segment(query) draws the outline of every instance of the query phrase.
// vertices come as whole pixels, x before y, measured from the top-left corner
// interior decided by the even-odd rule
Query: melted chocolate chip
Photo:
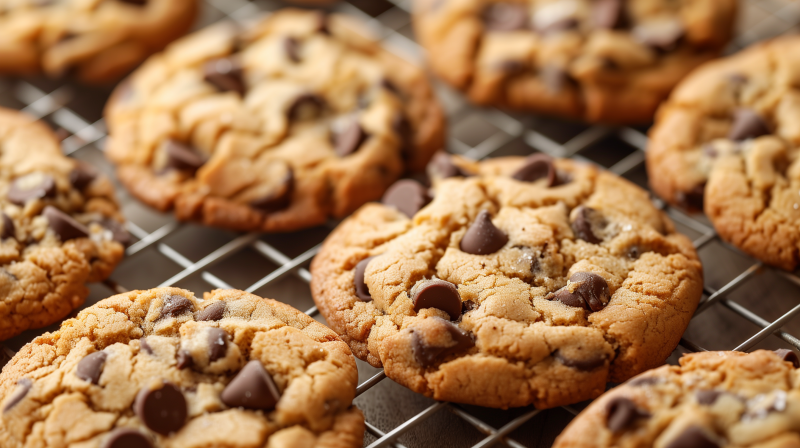
[[[622,21],[622,0],[595,0],[592,5],[592,9],[591,14],[593,23],[596,28],[605,29],[612,29],[617,27]]]
[[[556,350],[553,355],[558,360],[565,366],[577,369],[581,371],[590,371],[605,364],[606,356],[603,354],[587,359],[575,359],[569,358],[561,354],[560,350]]]
[[[610,401],[607,405],[607,415],[606,426],[613,432],[617,432],[629,428],[634,424],[636,420],[651,417],[650,413],[640,409],[634,402],[629,399],[623,397],[619,397]]]
[[[593,244],[598,244],[603,241],[597,236],[596,236],[593,230],[593,226],[604,227],[605,225],[605,220],[601,214],[596,210],[592,208],[584,206],[579,206],[576,212],[572,225],[573,230],[578,238]]]
[[[263,177],[266,181],[263,187],[266,192],[261,198],[251,201],[250,204],[252,207],[267,213],[277,212],[286,208],[290,205],[295,183],[294,171],[288,163],[281,161],[275,161],[268,166],[269,174]]]
[[[161,311],[160,318],[169,317],[176,317],[188,311],[192,311],[194,307],[193,303],[188,299],[179,295],[172,295],[166,298],[165,303]]]
[[[523,4],[507,3],[494,3],[487,6],[484,10],[482,15],[484,24],[487,30],[492,31],[512,31],[524,29],[528,28],[529,18],[528,10]]]
[[[32,173],[15,179],[12,183],[7,194],[8,200],[14,204],[22,206],[27,202],[31,200],[49,198],[55,197],[57,192],[55,181],[53,177],[49,175],[41,173]]]
[[[355,288],[357,297],[361,300],[367,302],[372,300],[372,298],[368,288],[365,282],[365,271],[370,261],[378,256],[372,256],[360,261],[356,266],[355,270],[354,281]]]
[[[108,437],[103,444],[101,448],[154,448],[149,438],[138,430],[131,428],[117,428],[110,432]]]
[[[315,119],[322,115],[322,113],[325,107],[325,102],[322,97],[314,94],[304,94],[297,97],[291,104],[287,110],[287,115],[290,120],[295,121],[301,121]]]
[[[223,403],[230,407],[241,407],[246,409],[265,410],[272,410],[280,399],[280,394],[272,378],[259,361],[253,360],[248,362],[225,388],[220,397]]]
[[[29,392],[33,385],[33,381],[27,378],[23,378],[18,380],[16,384],[16,388],[6,403],[3,409],[3,414],[9,411],[20,402],[22,401]]]
[[[140,337],[140,346],[141,350],[150,355],[154,355],[154,352],[151,346],[147,343],[147,339],[146,337],[142,337],[141,339]]]
[[[300,53],[300,42],[296,38],[292,37],[286,37],[283,42],[284,51],[287,57],[291,62],[296,63],[301,62]]]
[[[152,431],[164,435],[176,432],[184,426],[188,415],[188,409],[186,399],[178,387],[171,383],[165,381],[161,388],[153,390],[146,387],[137,394],[134,404],[134,411],[141,421]]]
[[[608,285],[604,278],[596,274],[585,272],[577,272],[570,277],[568,285],[554,293],[547,296],[548,300],[557,300],[571,307],[583,308],[590,313],[602,310],[607,304],[610,299],[610,294]]]
[[[97,178],[98,174],[96,170],[90,165],[84,162],[78,162],[73,170],[70,172],[69,177],[70,182],[73,187],[79,190],[83,190]]]
[[[0,215],[2,218],[2,228],[0,228],[0,240],[8,238],[15,238],[15,226],[13,220],[9,216],[4,213],[0,213]]]
[[[782,360],[791,363],[795,369],[800,368],[800,360],[797,354],[793,350],[785,349],[779,349],[774,351]]]
[[[737,108],[734,112],[733,121],[730,129],[727,138],[734,141],[741,141],[749,139],[753,139],[770,133],[769,127],[763,117],[752,109],[746,108]]]
[[[677,202],[683,207],[689,210],[695,210],[702,211],[704,206],[704,196],[705,184],[700,184],[687,191],[679,191],[676,195]]]
[[[715,390],[700,390],[695,393],[696,399],[698,403],[702,405],[709,406],[713,405],[724,392]]]
[[[187,368],[191,368],[194,364],[194,361],[190,352],[184,349],[180,349],[177,354],[176,366],[179,370],[183,370]]]
[[[680,434],[665,446],[665,448],[719,448],[719,444],[709,436],[705,430],[697,426],[689,426]]]
[[[436,346],[430,345],[424,341],[419,332],[412,333],[412,350],[416,361],[423,367],[428,367],[434,364],[437,360],[445,357],[451,354],[462,352],[468,350],[474,346],[475,342],[468,332],[464,331],[454,324],[437,317],[433,317],[436,321],[441,323],[450,335],[453,343],[446,346]]]
[[[463,252],[476,255],[484,255],[494,253],[501,249],[509,240],[507,234],[495,226],[492,222],[488,211],[484,210],[478,214],[475,220],[464,235],[460,243],[460,248]]]
[[[204,80],[222,92],[233,91],[244,97],[245,91],[245,86],[243,78],[243,72],[239,63],[230,58],[221,58],[207,62],[204,66]]]
[[[126,247],[131,244],[131,237],[124,224],[110,218],[104,218],[97,221],[96,222],[107,230],[111,232],[112,239]]]
[[[195,149],[178,141],[170,139],[165,143],[164,150],[167,157],[165,167],[181,171],[195,172],[207,162],[205,156]]]
[[[98,382],[108,355],[104,351],[100,351],[89,354],[78,363],[76,370],[76,376],[81,379],[96,385]]]
[[[534,182],[540,179],[546,179],[546,186],[549,188],[556,184],[557,178],[556,168],[551,157],[544,154],[535,154],[526,158],[523,166],[516,171],[512,176],[513,179],[524,182]]]
[[[461,300],[456,286],[452,283],[439,279],[426,280],[419,284],[413,289],[413,296],[414,310],[418,312],[423,309],[428,308],[434,308],[442,310],[449,314],[451,320],[456,320],[461,314]]]
[[[355,119],[345,130],[339,133],[334,136],[334,145],[336,154],[340,157],[344,157],[353,153],[356,152],[367,139],[368,135],[361,126]]]
[[[218,321],[224,317],[224,313],[226,309],[226,303],[223,301],[217,301],[197,313],[195,317],[195,321]]]
[[[89,236],[89,230],[82,224],[60,210],[52,206],[46,206],[42,214],[48,221],[49,228],[63,241],[79,238],[84,238]]]
[[[670,51],[676,48],[679,41],[685,34],[685,29],[679,18],[672,18],[666,19],[653,20],[637,25],[632,31],[633,36],[641,43],[661,51]]]
[[[443,151],[437,151],[428,166],[428,170],[431,176],[442,178],[460,177],[467,177],[472,175],[455,164],[449,154]]]
[[[229,336],[225,330],[218,328],[209,328],[207,338],[209,346],[209,363],[213,363],[217,360],[225,357],[227,353]]]
[[[386,192],[381,201],[384,205],[393,206],[410,218],[413,218],[416,213],[422,208],[429,203],[431,199],[428,194],[428,190],[423,185],[416,181],[409,179],[401,179],[393,184]]]

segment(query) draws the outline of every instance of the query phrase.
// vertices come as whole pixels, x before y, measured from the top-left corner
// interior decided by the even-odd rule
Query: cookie
[[[124,255],[124,246],[130,242],[111,182],[88,164],[63,156],[58,140],[49,127],[19,112],[0,108],[0,340],[5,340],[28,329],[46,326],[63,318],[83,303],[89,293],[86,283],[102,281],[108,277]]]
[[[800,78],[800,37],[788,36],[756,45],[728,58],[709,63],[696,71],[681,84],[660,111],[656,124],[651,131],[647,155],[647,167],[653,189],[668,202],[696,210],[704,209],[720,236],[761,261],[792,271],[798,264],[800,241],[800,166],[797,162],[800,133],[797,123],[800,116],[800,91],[795,80]]]
[[[162,288],[113,296],[79,313],[77,317],[64,322],[59,330],[39,337],[23,347],[0,374],[0,444],[5,448],[28,446],[79,446],[83,448],[127,448],[274,447],[361,447],[365,421],[360,411],[352,405],[357,383],[356,363],[349,349],[331,330],[286,304],[234,290],[216,290],[198,300],[191,292],[175,288]]]
[[[607,382],[620,382],[663,363],[678,343],[702,295],[702,268],[690,240],[676,232],[672,222],[650,202],[647,192],[618,177],[585,164],[538,155],[475,162],[441,154],[432,161],[433,188],[429,190],[411,180],[402,180],[388,191],[381,204],[367,204],[332,232],[311,264],[313,296],[322,314],[358,357],[385,369],[387,376],[413,390],[440,400],[503,408],[534,404],[539,410],[600,396]]]
[[[198,0],[91,0],[85,1],[63,0],[2,0],[0,4],[0,29],[4,30],[0,42],[0,74],[29,75],[40,73],[59,78],[68,75],[88,83],[108,83],[118,79],[144,60],[148,56],[162,49],[169,43],[189,30],[198,12]]]
[[[554,448],[647,447],[664,448],[708,448],[731,447],[786,448],[800,446],[800,373],[797,354],[788,350],[768,351],[760,350],[749,354],[738,352],[707,352],[684,355],[680,360],[680,366],[664,366],[641,375],[603,395],[575,418],[554,443]]]
[[[344,217],[366,202],[377,199],[407,169],[423,169],[434,151],[444,144],[444,115],[422,71],[386,51],[360,31],[360,24],[349,17],[285,8],[245,30],[228,23],[214,25],[171,45],[164,53],[153,57],[112,97],[106,113],[111,139],[106,154],[119,166],[118,177],[140,200],[162,211],[173,209],[178,219],[199,221],[207,225],[243,231],[289,231],[321,224],[331,217]]]
[[[649,1],[597,0],[415,0],[413,19],[417,38],[427,51],[430,66],[439,77],[464,93],[476,104],[540,113],[581,120],[622,124],[649,122],[660,103],[680,79],[696,66],[717,56],[732,36],[736,7],[736,0]]]

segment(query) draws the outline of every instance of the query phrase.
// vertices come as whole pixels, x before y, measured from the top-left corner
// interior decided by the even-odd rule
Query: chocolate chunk
[[[546,186],[549,188],[556,184],[557,178],[557,173],[551,157],[544,154],[535,154],[526,158],[523,166],[516,171],[512,176],[513,179],[524,182],[534,182],[540,179],[546,179]]]
[[[606,223],[602,215],[596,210],[592,208],[584,206],[579,206],[576,212],[572,225],[573,230],[578,238],[593,244],[598,244],[603,241],[597,236],[596,236],[593,230],[594,227],[605,227]]]
[[[263,183],[260,187],[264,192],[263,196],[249,203],[252,207],[267,213],[275,212],[286,208],[290,205],[295,183],[294,172],[292,168],[287,162],[276,160],[268,165],[266,175],[261,178]]]
[[[449,314],[451,320],[456,320],[461,314],[461,300],[456,286],[452,283],[439,279],[424,280],[423,282],[412,288],[414,308],[416,312],[426,308],[434,308],[442,310]]]
[[[73,170],[70,172],[69,177],[70,182],[73,187],[79,190],[83,190],[97,178],[98,174],[96,170],[90,165],[84,162],[78,162]]]
[[[152,390],[146,387],[137,394],[134,404],[134,411],[141,421],[151,430],[162,435],[168,435],[181,429],[186,422],[188,411],[186,399],[178,387],[171,383],[165,381],[160,389]]]
[[[301,62],[300,53],[300,42],[296,38],[292,37],[286,37],[283,42],[284,50],[287,57],[291,62],[296,63]]]
[[[525,5],[513,3],[494,3],[487,6],[484,10],[482,16],[486,29],[490,31],[512,31],[526,29],[529,23],[529,13]]]
[[[177,354],[176,366],[179,370],[183,370],[187,368],[191,368],[194,364],[194,361],[190,352],[184,349],[180,349]]]
[[[230,58],[221,58],[207,62],[204,66],[204,80],[209,83],[222,92],[233,91],[242,96],[245,94],[245,86],[243,78],[243,71],[239,63]]]
[[[154,448],[149,438],[138,430],[131,428],[117,428],[110,432],[108,437],[103,444],[101,448]]]
[[[587,359],[574,359],[566,357],[557,349],[552,355],[565,366],[577,369],[581,371],[590,371],[605,364],[606,356],[603,354]]]
[[[593,25],[597,28],[602,29],[612,29],[617,27],[622,21],[622,0],[595,0],[592,5],[592,9],[591,13]]]
[[[394,183],[385,193],[381,201],[384,205],[393,206],[406,215],[411,219],[422,208],[429,203],[431,199],[428,194],[428,190],[423,185],[416,181],[409,179],[403,179]]]
[[[258,360],[253,360],[248,362],[223,390],[220,397],[223,403],[230,407],[241,407],[246,409],[263,410],[272,410],[280,399],[280,394],[277,387],[269,374]]]
[[[658,377],[639,377],[641,378],[636,378],[629,381],[627,385],[635,387],[641,387],[654,385],[662,383],[664,381]]]
[[[57,192],[56,186],[54,178],[50,175],[36,172],[18,178],[13,181],[9,189],[7,196],[8,200],[17,205],[24,206],[25,203],[31,200],[49,198],[55,197]]]
[[[141,339],[140,337],[140,346],[141,350],[150,355],[154,355],[154,352],[151,346],[147,343],[147,339],[146,337],[142,337]]]
[[[164,148],[166,155],[166,167],[181,171],[195,172],[206,163],[206,157],[193,148],[170,138],[166,143]]]
[[[311,120],[320,117],[325,107],[325,101],[320,96],[313,94],[304,94],[297,97],[291,104],[287,110],[287,115],[290,120],[297,121]]]
[[[224,313],[226,309],[226,303],[223,301],[217,301],[197,313],[195,317],[195,321],[219,321],[224,317]]]
[[[454,344],[447,346],[433,346],[426,343],[417,331],[412,334],[412,350],[416,361],[423,367],[428,367],[434,364],[437,360],[451,354],[462,352],[468,350],[474,346],[475,342],[468,332],[464,331],[454,324],[437,317],[432,317],[442,324],[453,340]]]
[[[665,448],[719,448],[719,444],[709,436],[705,430],[697,426],[689,426],[684,431],[665,446]]]
[[[104,228],[111,232],[112,239],[126,247],[131,244],[131,237],[124,224],[117,221],[111,218],[104,218],[97,221],[96,222]]]
[[[460,243],[460,248],[463,252],[476,255],[485,255],[494,253],[501,249],[509,240],[507,234],[495,226],[492,222],[488,211],[484,210],[478,214],[475,220],[464,235]]]
[[[795,369],[800,368],[800,360],[797,354],[793,350],[785,349],[779,349],[774,352],[783,360],[791,363]]]
[[[556,94],[562,92],[564,89],[571,81],[569,74],[564,68],[554,64],[547,64],[540,69],[539,74],[547,89],[552,93]]]
[[[414,138],[413,133],[413,129],[411,123],[406,116],[402,112],[398,112],[393,118],[391,123],[393,131],[400,137],[400,148],[401,154],[404,160],[408,160],[412,157],[413,142]]]
[[[631,400],[623,397],[619,397],[610,401],[607,405],[607,415],[606,426],[613,432],[617,432],[628,428],[634,424],[637,419],[645,418],[649,418],[651,414],[641,409]]]
[[[355,288],[357,297],[361,300],[367,302],[372,300],[372,298],[364,278],[366,268],[371,260],[377,257],[377,256],[372,256],[360,261],[356,266],[355,270],[354,281]]]
[[[734,112],[733,121],[727,137],[728,139],[736,141],[741,141],[749,139],[753,139],[770,133],[769,127],[762,116],[752,109],[748,108],[737,108]]]
[[[724,392],[715,390],[700,390],[694,393],[698,403],[702,405],[710,406],[714,404],[720,396],[724,395]]]
[[[207,338],[209,346],[209,363],[212,363],[219,359],[223,358],[227,355],[229,336],[225,330],[218,328],[209,328]]]
[[[676,47],[678,42],[685,34],[685,29],[679,18],[669,18],[648,21],[637,25],[632,31],[633,37],[643,44],[662,51],[671,51]]]
[[[85,226],[60,210],[52,206],[46,206],[42,214],[48,221],[49,228],[63,241],[67,241],[72,239],[88,237],[90,232]]]
[[[23,400],[29,392],[33,385],[33,381],[27,378],[23,378],[18,380],[16,384],[17,388],[15,390],[10,396],[3,409],[3,413],[10,411],[13,407]]]
[[[98,382],[108,355],[104,351],[100,351],[89,354],[78,363],[76,370],[76,376],[81,379],[96,385]]]
[[[9,216],[4,213],[0,213],[2,216],[2,232],[0,232],[0,240],[8,238],[15,238],[15,226],[13,220]]]
[[[368,137],[368,135],[361,126],[355,119],[348,127],[341,132],[336,134],[334,138],[335,153],[340,157],[344,157],[357,151]]]
[[[687,191],[679,191],[676,195],[677,202],[683,207],[690,210],[702,211],[704,206],[704,195],[705,183],[698,185]]]
[[[160,318],[169,317],[175,317],[188,311],[192,311],[194,307],[193,303],[188,299],[179,295],[172,295],[166,298],[165,303],[161,311]]]
[[[607,304],[610,299],[610,294],[608,285],[604,278],[594,273],[582,272],[577,272],[570,277],[568,285],[554,293],[547,296],[548,300],[557,300],[571,307],[583,308],[590,313],[602,310]]]

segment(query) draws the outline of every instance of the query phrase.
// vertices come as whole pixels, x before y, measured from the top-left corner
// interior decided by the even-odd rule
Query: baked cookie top
[[[110,82],[119,78],[147,57],[186,32],[191,26],[197,13],[198,0],[0,0],[0,29],[4,30],[0,38],[0,73],[13,74],[32,74],[42,72],[52,77],[74,76],[85,82],[96,83]]]
[[[48,126],[16,111],[0,108],[0,340],[7,339],[27,329],[45,326],[57,321],[82,304],[89,292],[84,283],[101,281],[109,276],[124,254],[124,245],[130,241],[114,195],[112,183],[89,165],[64,156],[57,138]]]
[[[540,154],[526,158],[501,158],[478,162],[438,154],[430,166],[434,181],[432,201],[426,206],[428,190],[411,180],[400,181],[387,192],[383,204],[368,204],[344,221],[328,238],[311,265],[312,293],[320,311],[359,357],[384,368],[388,377],[416,391],[441,400],[504,408],[532,404],[543,409],[600,396],[608,381],[620,382],[664,362],[679,341],[700,298],[702,287],[701,265],[689,239],[675,232],[672,222],[650,202],[647,193],[627,181],[593,167],[568,160],[553,160]]]
[[[216,290],[197,300],[191,292],[175,288],[162,288],[113,296],[79,313],[77,317],[64,322],[58,331],[44,335],[25,345],[0,374],[0,443],[3,447],[42,446],[77,446],[89,448],[183,448],[221,446],[234,448],[255,447],[361,447],[365,421],[360,411],[351,405],[356,390],[357,370],[351,352],[335,333],[296,309],[276,301],[233,290]]]
[[[119,178],[139,199],[160,210],[174,209],[178,219],[201,221],[208,225],[238,230],[286,231],[321,224],[329,217],[344,217],[365,202],[377,199],[406,169],[423,169],[434,151],[444,144],[444,115],[422,71],[386,51],[359,31],[360,24],[343,15],[326,15],[321,12],[284,9],[245,30],[228,23],[215,25],[174,43],[163,53],[153,57],[113,96],[106,113],[111,139],[107,154],[119,167]]]
[[[610,391],[594,402],[572,421],[555,442],[554,448],[630,447],[684,448],[754,447],[767,448],[786,448],[800,446],[800,374],[797,354],[788,350],[768,351],[760,350],[749,354],[738,352],[707,352],[684,355],[680,360],[680,366],[664,366],[641,375]]]
[[[703,208],[721,236],[750,254],[768,263],[790,270],[797,266],[800,242],[800,166],[797,162],[800,143],[800,51],[800,37],[790,36],[755,45],[735,55],[704,65],[684,81],[660,110],[658,119],[650,134],[647,163],[651,183],[655,191],[669,202],[695,209]]]
[[[650,121],[658,105],[681,78],[699,64],[716,56],[731,37],[736,7],[735,0],[430,0],[414,0],[414,23],[419,41],[427,50],[431,67],[444,80],[467,93],[471,100],[479,104],[546,113],[593,122],[636,123]]]

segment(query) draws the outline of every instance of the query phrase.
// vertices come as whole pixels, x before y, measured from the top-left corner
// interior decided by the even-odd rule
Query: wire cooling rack
[[[238,288],[285,302],[324,322],[313,303],[307,286],[311,276],[306,267],[335,223],[301,232],[277,235],[237,234],[174,221],[171,216],[154,212],[132,199],[122,188],[117,188],[130,231],[138,241],[127,249],[127,256],[108,282],[93,286],[86,307],[114,293],[160,286],[180,286],[199,293],[214,288]],[[800,276],[767,267],[721,241],[707,220],[702,215],[689,215],[655,200],[674,220],[682,232],[692,237],[705,266],[704,298],[676,352],[669,359],[673,364],[681,353],[708,349],[747,351],[762,348],[790,347],[800,350],[800,322],[794,319],[800,311]],[[544,411],[529,407],[505,411],[433,401],[412,392],[385,378],[384,372],[358,360],[359,376],[356,404],[364,411],[367,421],[365,445],[406,447],[547,447],[584,404]],[[506,155],[525,155],[537,150],[558,157],[570,157],[597,164],[646,188],[648,183],[643,165],[647,140],[645,128],[589,126],[527,115],[512,115],[496,110],[471,107],[460,95],[439,84],[436,88],[450,118],[448,150],[475,158]],[[0,79],[0,106],[20,109],[50,123],[60,133],[65,154],[88,161],[112,176],[114,171],[102,155],[106,133],[101,111],[110,91],[43,79]],[[335,10],[364,18],[388,48],[417,63],[422,63],[422,53],[413,39],[409,16],[410,0],[350,0],[336,5]],[[800,17],[800,2],[789,0],[741,0],[739,31],[730,52],[761,39],[796,30]],[[207,0],[199,27],[224,19],[243,20],[285,6],[278,1]],[[2,344],[3,354],[9,356],[37,335],[58,328],[54,326],[25,333]]]

